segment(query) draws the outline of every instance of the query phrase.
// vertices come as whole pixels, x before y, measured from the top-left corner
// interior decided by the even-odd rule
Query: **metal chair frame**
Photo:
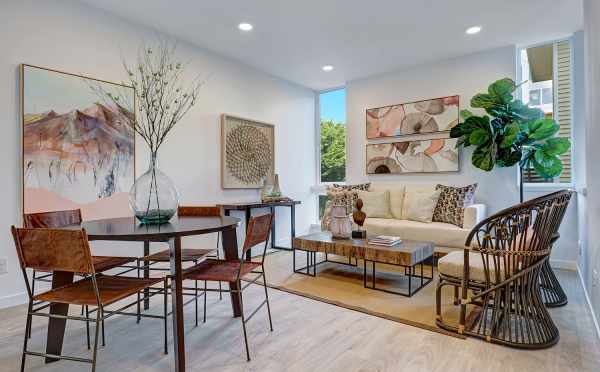
[[[573,192],[566,190],[562,190],[515,206],[499,212],[476,225],[467,238],[464,252],[463,274],[461,278],[440,274],[436,294],[436,322],[439,327],[455,332],[481,338],[487,341],[517,348],[536,349],[550,347],[558,342],[559,332],[545,306],[540,291],[540,272],[548,260],[553,242]],[[446,286],[454,287],[454,304],[460,306],[459,325],[444,322],[441,309],[441,291]],[[470,279],[469,252],[475,252],[482,255],[485,281],[479,281]],[[467,320],[467,306],[475,306],[474,316]]]

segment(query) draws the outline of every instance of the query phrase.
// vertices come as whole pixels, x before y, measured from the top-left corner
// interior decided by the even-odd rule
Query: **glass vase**
[[[170,178],[158,168],[157,161],[157,153],[152,153],[148,170],[136,179],[129,193],[130,205],[135,216],[142,224],[160,224],[168,222],[177,212],[179,200],[179,194],[174,184]]]

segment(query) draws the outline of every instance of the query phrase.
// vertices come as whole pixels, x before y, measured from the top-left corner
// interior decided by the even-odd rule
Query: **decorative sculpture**
[[[366,213],[362,211],[363,203],[362,199],[357,199],[356,204],[356,211],[352,215],[354,221],[358,227],[358,229],[352,231],[352,238],[361,239],[366,239],[366,231],[361,229],[364,223],[366,218]]]

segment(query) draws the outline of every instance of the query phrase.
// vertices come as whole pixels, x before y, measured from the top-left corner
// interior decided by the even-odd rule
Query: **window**
[[[524,82],[520,89],[522,101],[542,110],[547,118],[553,118],[560,126],[557,136],[572,139],[572,60],[571,41],[569,39],[523,48],[519,52],[519,81]],[[553,179],[547,180],[537,175],[533,169],[524,169],[524,182],[537,184],[544,183],[565,183],[570,184],[572,180],[572,154],[569,152],[561,156],[563,171],[561,175]]]
[[[346,174],[346,106],[345,101],[346,93],[344,88],[330,91],[319,93],[320,133],[320,179],[321,183],[328,182],[344,182]]]
[[[318,108],[319,116],[318,123],[319,127],[318,136],[319,150],[318,163],[320,187],[317,187],[319,211],[319,220],[322,218],[324,211],[327,198],[325,191],[324,183],[343,183],[346,179],[346,92],[344,88],[320,92],[318,98]]]

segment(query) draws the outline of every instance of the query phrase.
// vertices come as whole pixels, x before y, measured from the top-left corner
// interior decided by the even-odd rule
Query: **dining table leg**
[[[236,228],[234,227],[222,231],[222,243],[225,255],[226,260],[234,261],[238,261],[239,259],[238,247],[237,243]],[[232,304],[233,316],[237,317],[241,316],[241,311],[240,296],[239,292],[230,292]],[[229,282],[230,290],[239,290],[239,285],[235,282]]]
[[[66,324],[66,319],[54,318],[49,318],[48,327],[46,346],[46,354],[61,355]],[[72,272],[54,271],[52,278],[52,288],[56,288],[73,282],[74,275]],[[64,316],[68,315],[69,304],[52,303],[49,309],[50,314]],[[47,357],[45,359],[46,363],[57,361],[59,359]]]
[[[148,310],[150,306],[150,291],[148,288],[144,289],[144,310]],[[143,272],[143,277],[147,280],[150,276],[150,271],[149,264],[150,266],[150,261],[144,260],[143,263],[144,267]],[[146,257],[150,255],[150,242],[148,241],[144,241],[144,247],[143,251],[144,257]]]
[[[175,369],[176,372],[181,372],[185,371],[185,352],[184,329],[183,309],[182,286],[183,277],[182,274],[181,247],[181,237],[174,237],[169,240],[170,254],[170,270],[172,278],[171,283],[173,330],[174,347]]]

